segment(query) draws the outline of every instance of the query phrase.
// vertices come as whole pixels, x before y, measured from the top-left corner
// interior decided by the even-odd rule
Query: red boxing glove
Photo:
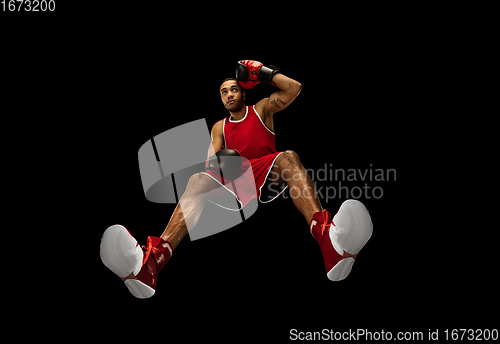
[[[259,71],[262,67],[262,63],[257,61],[249,60],[243,60],[238,62],[239,67],[237,65],[237,79],[243,79],[238,81],[241,87],[245,89],[249,89],[255,87],[259,83],[258,79],[258,75]],[[246,72],[240,69],[238,74],[238,68],[246,69]]]
[[[256,82],[248,80],[249,81],[238,81],[239,85],[243,88],[246,89],[250,89],[257,85],[260,82]]]
[[[258,61],[248,60],[244,60],[240,62],[247,67],[248,71],[248,79],[250,80],[258,83],[258,74],[260,70],[262,67],[262,63]]]
[[[280,69],[274,66],[263,66],[261,62],[252,60],[243,60],[237,62],[236,69],[236,78],[242,88],[248,89],[252,88],[261,82],[268,85],[275,86],[272,80],[276,73],[280,73]]]

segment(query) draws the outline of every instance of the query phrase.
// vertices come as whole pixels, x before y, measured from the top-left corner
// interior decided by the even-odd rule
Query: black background
[[[37,133],[35,153],[22,156],[40,163],[36,202],[28,207],[40,230],[43,239],[54,246],[49,266],[42,269],[44,285],[49,285],[50,297],[35,297],[40,304],[33,313],[37,319],[54,306],[61,314],[47,332],[51,334],[68,325],[85,338],[97,332],[115,341],[130,339],[132,335],[155,340],[257,340],[286,341],[292,328],[300,331],[343,330],[365,328],[374,331],[426,331],[437,328],[494,328],[490,310],[498,305],[495,263],[487,250],[476,247],[472,230],[465,236],[454,219],[466,206],[451,207],[442,185],[452,182],[442,178],[434,160],[442,157],[439,146],[428,147],[439,121],[445,104],[449,104],[444,87],[449,60],[443,35],[435,34],[422,39],[420,30],[400,31],[378,22],[374,25],[341,24],[323,20],[308,28],[309,17],[294,19],[284,17],[258,34],[251,29],[259,24],[251,18],[244,27],[214,20],[197,27],[192,19],[176,25],[174,12],[159,20],[150,13],[65,10],[59,0],[60,12],[42,17],[26,17],[25,35],[19,34],[19,22],[14,18],[9,23],[10,62],[4,61],[4,70],[12,70],[12,58],[22,64],[8,84],[10,91],[30,90],[30,97],[13,98],[18,113],[32,116],[20,120]],[[193,243],[186,237],[161,273],[155,295],[146,301],[134,298],[120,280],[102,264],[99,255],[100,238],[106,228],[117,223],[126,227],[142,245],[148,236],[161,235],[175,206],[149,203],[143,193],[137,159],[138,148],[151,137],[176,126],[204,117],[210,126],[227,115],[217,90],[223,79],[234,75],[234,64],[241,59],[253,59],[280,67],[284,74],[303,83],[302,93],[287,109],[275,116],[276,149],[297,151],[305,168],[318,170],[326,165],[344,169],[396,169],[397,179],[367,184],[383,188],[383,198],[360,199],[370,211],[374,226],[374,235],[360,254],[348,279],[337,283],[328,280],[319,248],[309,232],[308,226],[289,198],[259,205],[258,212],[241,225]],[[261,84],[247,92],[247,106],[269,96],[273,88]],[[322,205],[334,214],[345,199],[334,198]],[[364,181],[345,183],[346,187],[364,186]],[[337,182],[319,182],[318,187],[337,186]]]
[[[100,143],[94,149],[96,183],[90,188],[98,200],[92,205],[99,215],[89,223],[94,238],[96,269],[99,279],[100,306],[111,311],[105,317],[122,317],[135,308],[159,329],[180,331],[180,338],[258,339],[265,335],[273,340],[286,340],[292,327],[301,331],[341,330],[365,328],[375,331],[423,331],[426,337],[429,329],[451,327],[487,327],[488,321],[477,311],[483,299],[488,301],[492,284],[483,285],[484,294],[475,294],[475,302],[467,297],[468,274],[463,269],[463,256],[449,255],[449,250],[461,249],[451,244],[455,238],[439,241],[450,228],[433,225],[429,212],[440,208],[418,200],[427,194],[420,178],[428,172],[421,166],[425,163],[415,150],[426,150],[422,137],[413,125],[422,111],[421,92],[418,81],[408,83],[401,71],[409,62],[404,58],[387,61],[383,52],[366,63],[364,57],[315,53],[314,49],[303,59],[303,49],[295,48],[285,55],[260,54],[250,49],[240,55],[221,53],[206,60],[192,55],[172,61],[162,60],[159,74],[153,62],[131,78],[115,75],[125,86],[110,91],[108,87],[101,91],[106,99],[113,99],[101,110],[106,120],[96,125],[93,139]],[[137,150],[147,139],[177,125],[205,117],[209,126],[227,115],[217,92],[221,80],[232,75],[235,61],[246,58],[276,65],[287,75],[301,82],[304,89],[290,107],[275,116],[275,128],[278,150],[290,149],[297,152],[306,168],[319,169],[326,163],[330,168],[381,169],[397,169],[397,179],[383,182],[368,181],[369,186],[383,188],[383,198],[360,199],[369,209],[374,225],[374,235],[359,256],[352,272],[346,280],[336,283],[327,280],[319,247],[310,235],[307,224],[289,199],[260,205],[257,213],[240,225],[208,238],[193,242],[185,239],[161,274],[155,296],[147,300],[134,299],[119,279],[98,262],[97,250],[100,236],[107,226],[117,223],[125,225],[142,244],[148,235],[160,235],[167,223],[175,206],[149,203],[144,197],[137,162]],[[247,91],[247,104],[251,105],[270,94],[274,89],[259,84],[255,89]],[[335,213],[344,199],[335,198],[322,205]],[[363,187],[365,182],[359,181],[342,185]],[[318,187],[338,184],[333,182],[318,182]]]

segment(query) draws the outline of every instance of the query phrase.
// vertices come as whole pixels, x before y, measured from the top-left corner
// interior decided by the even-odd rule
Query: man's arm
[[[224,144],[223,133],[223,120],[220,120],[214,125],[212,129],[211,134],[212,141],[208,151],[208,157],[212,156],[216,153],[223,148]]]
[[[265,118],[271,116],[275,113],[280,111],[286,108],[298,95],[301,91],[302,85],[298,82],[280,73],[274,75],[272,81],[279,89],[279,91],[274,92],[269,98],[265,98],[258,102],[255,106],[258,113],[263,115]]]

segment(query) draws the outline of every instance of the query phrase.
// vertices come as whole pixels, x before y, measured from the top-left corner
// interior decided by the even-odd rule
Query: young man
[[[282,152],[276,152],[273,116],[288,107],[299,94],[302,88],[300,83],[280,73],[278,69],[267,67],[256,61],[246,60],[238,63],[237,78],[225,79],[220,88],[220,96],[225,108],[229,111],[229,116],[214,125],[211,132],[212,142],[208,156],[212,156],[224,148],[236,150],[251,166],[255,185],[252,180],[253,192],[239,192],[237,197],[243,207],[254,197],[265,203],[272,201],[288,186],[294,204],[304,217],[314,238],[319,244],[323,256],[328,278],[334,281],[342,280],[349,274],[357,254],[370,238],[372,231],[372,222],[367,210],[361,202],[353,200],[346,200],[332,220],[332,213],[323,209],[316,195],[315,187],[296,152],[289,150]],[[109,227],[103,235],[101,245],[101,258],[106,265],[121,278],[134,296],[146,299],[154,294],[159,272],[168,261],[184,236],[197,224],[205,204],[211,195],[211,191],[222,188],[232,191],[217,171],[209,170],[207,172],[194,174],[190,179],[185,192],[178,203],[164,233],[159,237],[149,237],[143,252],[134,238],[123,226],[117,225]],[[279,89],[268,98],[263,99],[253,106],[245,106],[246,90],[252,88],[260,82],[275,86]],[[272,187],[281,188],[281,192],[263,197],[262,193]]]

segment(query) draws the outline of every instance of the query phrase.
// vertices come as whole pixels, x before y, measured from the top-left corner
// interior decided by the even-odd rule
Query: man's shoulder
[[[213,125],[212,130],[212,131],[217,130],[218,132],[218,130],[222,131],[223,125],[223,121],[224,123],[225,118],[224,118],[220,120]]]

